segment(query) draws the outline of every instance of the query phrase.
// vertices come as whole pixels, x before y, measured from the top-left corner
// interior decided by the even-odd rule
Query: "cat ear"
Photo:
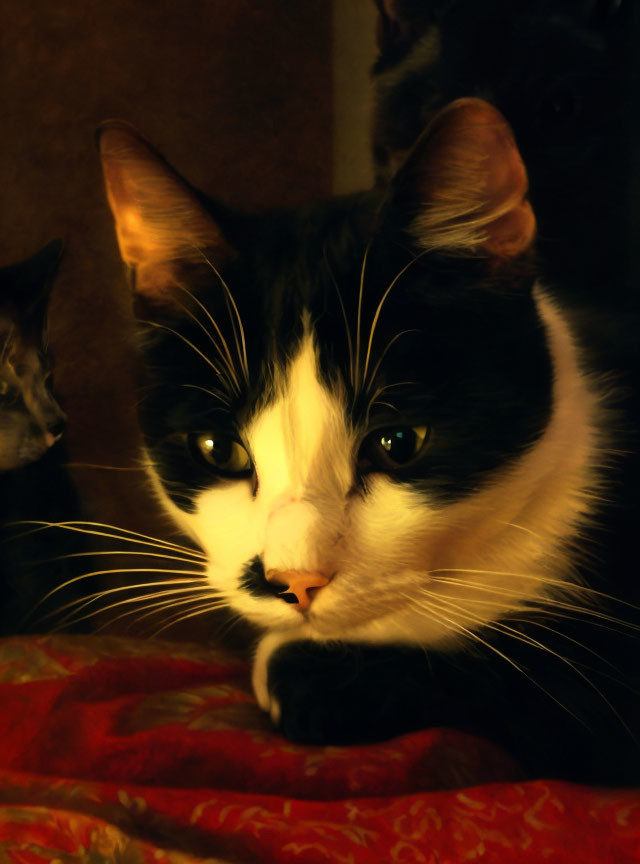
[[[180,268],[185,262],[202,261],[204,253],[219,265],[232,253],[216,222],[208,213],[192,187],[172,169],[163,157],[130,126],[120,121],[106,121],[99,129],[97,134],[108,200],[114,219],[121,256],[126,264],[133,269],[135,290],[143,298],[162,305],[172,306],[181,301],[176,294]]]
[[[378,20],[377,34],[378,46],[383,56],[396,54],[408,48],[411,44],[424,30],[431,16],[431,4],[421,0],[374,0],[379,13]]]
[[[60,238],[52,241],[28,259],[0,270],[0,306],[6,306],[19,316],[20,326],[23,333],[39,339],[46,328],[46,320],[51,290],[62,257],[64,244]]]
[[[508,122],[495,107],[480,99],[470,98],[454,101],[435,117],[416,144],[392,184],[392,202],[410,220],[407,229],[420,248],[470,256],[476,255],[497,259],[511,259],[526,251],[532,244],[535,234],[535,216],[527,198],[528,184],[526,170]]]

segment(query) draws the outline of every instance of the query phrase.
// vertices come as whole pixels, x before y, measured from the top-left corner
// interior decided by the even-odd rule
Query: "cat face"
[[[288,212],[240,218],[204,201],[132,129],[111,123],[102,133],[101,144],[107,188],[123,257],[132,269],[148,374],[140,413],[151,480],[168,513],[206,551],[209,582],[238,612],[264,628],[319,638],[440,644],[450,642],[563,583],[562,552],[586,513],[597,437],[597,401],[580,372],[569,330],[549,299],[534,288],[529,251],[536,225],[526,197],[526,174],[508,126],[495,109],[478,100],[461,100],[439,115],[421,139],[384,200],[368,194]]]
[[[12,470],[39,459],[60,436],[64,425],[64,414],[50,392],[50,360],[47,349],[46,316],[50,286],[61,254],[61,242],[55,241],[29,260],[0,270],[0,471]]]

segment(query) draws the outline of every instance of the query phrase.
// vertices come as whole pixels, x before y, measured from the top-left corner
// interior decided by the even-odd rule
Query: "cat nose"
[[[319,590],[329,584],[332,578],[319,571],[285,570],[270,569],[266,573],[266,579],[271,583],[284,585],[283,590],[277,595],[287,603],[296,604],[299,611],[306,611]]]
[[[45,435],[45,442],[48,447],[52,446],[63,434],[65,427],[65,423],[63,419],[59,419],[54,422],[47,425]]]

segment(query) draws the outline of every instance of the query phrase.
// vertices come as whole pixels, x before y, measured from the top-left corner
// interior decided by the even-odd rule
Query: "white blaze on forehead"
[[[319,478],[324,477],[331,466],[320,464],[324,457],[351,449],[351,442],[344,418],[344,410],[339,394],[331,393],[319,379],[317,357],[312,336],[306,335],[297,353],[286,368],[275,374],[276,399],[258,414],[244,431],[255,462],[261,492],[268,497],[289,491],[296,495],[303,494],[310,483],[315,484]],[[334,480],[350,483],[350,470],[347,477],[338,458],[334,467]]]
[[[262,550],[265,567],[312,569],[324,565],[323,556],[330,537],[338,532],[346,494],[352,482],[353,437],[347,425],[340,387],[330,391],[319,377],[317,352],[311,335],[307,332],[297,352],[287,366],[276,373],[274,382],[276,395],[272,402],[259,412],[243,431],[254,461],[258,482],[258,503],[264,518],[265,542]]]

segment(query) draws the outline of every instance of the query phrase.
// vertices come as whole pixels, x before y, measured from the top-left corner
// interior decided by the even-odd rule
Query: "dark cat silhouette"
[[[49,560],[83,547],[67,532],[55,529],[35,530],[32,521],[56,522],[78,517],[79,505],[75,491],[65,468],[66,450],[61,439],[65,424],[65,416],[51,391],[53,364],[49,348],[47,316],[50,294],[62,252],[62,242],[55,240],[26,261],[0,269],[0,634],[15,633],[25,626],[25,617],[48,592],[73,572],[67,563]]]

